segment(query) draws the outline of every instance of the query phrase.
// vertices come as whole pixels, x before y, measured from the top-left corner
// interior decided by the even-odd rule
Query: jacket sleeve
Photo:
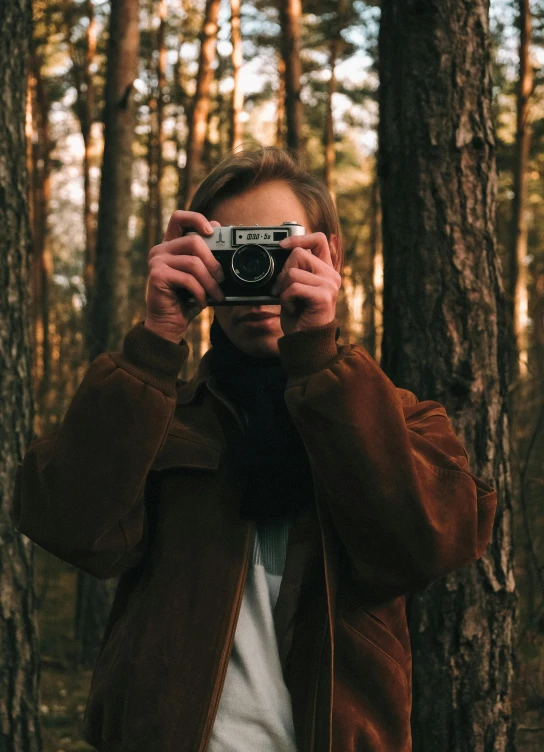
[[[454,432],[444,409],[439,403],[430,400],[419,402],[412,393],[395,387],[364,348],[356,345],[337,348],[332,325],[289,335],[279,340],[280,352],[289,374],[285,400],[307,449],[313,469],[318,503],[327,505],[328,516],[349,562],[352,575],[369,598],[387,599],[421,590],[440,577],[479,558],[490,540],[497,500],[495,490],[470,472],[466,451]]]
[[[129,331],[125,338],[122,352],[101,354],[91,365],[72,401],[58,432],[54,435],[36,440],[31,444],[17,473],[13,509],[14,523],[18,530],[45,549],[99,578],[112,577],[135,565],[145,551],[147,531],[144,497],[145,482],[152,463],[165,439],[176,401],[176,378],[188,352],[187,344],[178,345],[160,337],[138,324]]]

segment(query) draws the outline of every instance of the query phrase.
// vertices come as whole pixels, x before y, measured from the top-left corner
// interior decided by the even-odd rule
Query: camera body
[[[215,227],[213,235],[201,236],[221,265],[224,273],[224,281],[220,286],[225,296],[221,303],[209,298],[206,301],[211,305],[251,305],[278,304],[279,298],[271,294],[271,289],[291,250],[282,248],[278,243],[286,237],[306,235],[306,228],[295,222],[285,222],[277,226],[247,226],[243,225]],[[194,302],[194,298],[189,298],[188,303]]]

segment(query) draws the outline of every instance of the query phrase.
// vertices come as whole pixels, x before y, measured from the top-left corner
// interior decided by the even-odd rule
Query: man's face
[[[209,219],[218,221],[222,226],[243,224],[248,225],[275,226],[287,221],[294,221],[305,227],[307,232],[312,232],[309,220],[302,205],[287,183],[279,181],[271,181],[250,189],[243,193],[226,199],[219,204]],[[280,324],[280,305],[251,305],[249,306],[228,306],[214,308],[214,314],[227,336],[237,348],[248,355],[260,357],[271,357],[279,355],[278,340],[283,334]]]

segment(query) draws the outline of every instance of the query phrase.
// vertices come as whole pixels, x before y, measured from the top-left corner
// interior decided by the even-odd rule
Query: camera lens
[[[269,252],[263,247],[255,244],[248,244],[240,248],[233,254],[232,261],[232,272],[239,283],[246,285],[263,285],[271,278],[274,268],[274,264],[273,259]]]

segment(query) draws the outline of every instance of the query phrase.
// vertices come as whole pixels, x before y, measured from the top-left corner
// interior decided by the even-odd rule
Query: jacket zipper
[[[253,541],[255,532],[255,522],[250,520],[246,539],[243,563],[234,604],[232,611],[223,652],[220,659],[217,677],[211,701],[198,752],[205,752],[208,747],[216,716],[219,703],[223,688],[235,634],[235,630],[243,597],[244,588],[249,564],[250,546]],[[214,389],[212,384],[208,383],[208,389],[229,411],[233,416],[242,433],[245,433],[245,429],[236,410],[223,396]]]
[[[249,524],[245,547],[243,564],[241,574],[239,579],[235,602],[232,610],[224,648],[220,659],[218,672],[212,697],[198,752],[205,752],[209,743],[224,683],[235,634],[235,630],[243,597],[244,587],[248,569],[250,549],[250,545],[254,538],[255,524],[253,520]]]
[[[315,739],[317,712],[317,704],[319,685],[319,680],[321,669],[321,664],[325,642],[325,639],[328,627],[328,615],[325,623],[325,627],[321,638],[320,645],[318,663],[317,669],[315,675],[315,685],[313,694],[312,711],[309,722],[307,725],[307,732],[308,744],[307,748],[308,752],[314,752],[315,748]]]

